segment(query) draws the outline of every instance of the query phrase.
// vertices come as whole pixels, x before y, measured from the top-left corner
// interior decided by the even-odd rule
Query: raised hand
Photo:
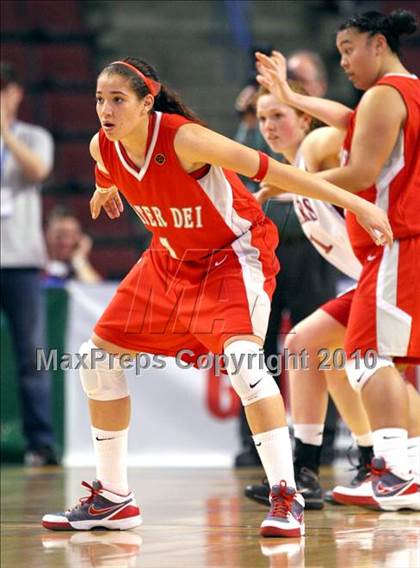
[[[287,82],[287,64],[286,59],[279,51],[273,51],[271,56],[268,56],[260,52],[256,52],[256,66],[258,73],[256,78],[259,84],[266,88],[268,90],[282,102],[288,102],[290,96],[293,92],[290,88]]]

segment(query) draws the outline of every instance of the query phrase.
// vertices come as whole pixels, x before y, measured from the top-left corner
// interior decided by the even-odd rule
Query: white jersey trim
[[[388,213],[389,201],[390,185],[395,178],[404,167],[405,166],[404,153],[404,131],[401,129],[394,147],[388,160],[381,172],[375,185],[377,194],[376,194],[375,204]]]
[[[233,190],[221,167],[211,166],[207,175],[197,181],[232,232],[238,237],[231,245],[237,256],[242,269],[242,273],[247,296],[249,311],[254,334],[264,340],[266,334],[271,306],[270,298],[264,288],[265,278],[259,256],[259,249],[252,244],[251,222],[238,214],[233,205]]]
[[[412,317],[397,306],[397,294],[399,251],[399,241],[395,240],[391,248],[385,247],[379,268],[377,280],[376,293],[376,318],[377,342],[378,354],[381,356],[400,356],[402,357],[407,355],[411,333],[412,321]]]
[[[145,159],[145,162],[138,172],[133,168],[129,165],[125,159],[121,150],[119,141],[115,141],[114,144],[119,158],[121,162],[125,169],[139,181],[141,181],[146,173],[148,169],[151,159],[157,140],[162,116],[161,112],[156,111],[156,120],[152,137],[149,148],[148,148]]]

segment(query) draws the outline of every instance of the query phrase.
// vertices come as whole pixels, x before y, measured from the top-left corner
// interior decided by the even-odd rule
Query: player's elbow
[[[27,177],[29,177],[33,182],[38,183],[44,182],[50,174],[51,168],[42,163],[38,163],[33,166],[29,172],[27,172]]]
[[[366,189],[374,185],[381,171],[374,167],[358,167],[357,172],[355,176],[355,181],[358,188],[362,189]]]

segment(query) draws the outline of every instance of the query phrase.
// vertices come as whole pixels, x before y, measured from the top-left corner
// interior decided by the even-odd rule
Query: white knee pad
[[[244,407],[262,399],[279,394],[279,389],[273,377],[269,374],[264,361],[264,355],[263,351],[255,342],[247,340],[239,340],[231,343],[225,349],[225,354],[227,358],[227,369],[232,385],[242,402]]]
[[[90,340],[81,345],[80,349],[80,353],[83,357],[83,363],[80,369],[80,377],[82,386],[88,398],[101,401],[106,401],[119,399],[127,397],[129,393],[127,381],[124,372],[121,367],[119,358],[104,351],[95,346],[95,344]]]
[[[355,391],[361,391],[364,386],[368,381],[380,368],[389,367],[393,367],[395,366],[393,362],[390,358],[374,355],[370,357],[367,356],[349,359],[346,363],[345,368],[350,384]]]

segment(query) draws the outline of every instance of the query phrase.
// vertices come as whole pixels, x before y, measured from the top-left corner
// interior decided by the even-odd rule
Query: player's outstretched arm
[[[268,164],[268,169],[263,182],[290,192],[329,202],[353,212],[377,244],[392,244],[392,233],[387,216],[381,209],[355,195],[343,190],[324,180],[294,167],[282,164],[270,158]],[[260,166],[260,157],[258,152],[233,141],[200,125],[194,124],[186,124],[180,128],[176,134],[174,144],[176,153],[183,164],[198,164],[207,163],[234,171],[250,178],[256,175]]]
[[[301,145],[299,150],[304,159],[306,172],[314,173],[339,166],[341,149],[345,135],[345,131],[332,127],[321,127],[312,131],[306,136]],[[279,188],[263,182],[261,182],[259,191],[253,195],[261,205],[271,198],[283,193]]]
[[[96,189],[90,201],[90,209],[93,220],[97,218],[103,208],[109,217],[112,219],[118,218],[124,209],[123,204],[118,192],[118,188],[114,185],[107,183],[102,187],[96,184]],[[102,174],[104,178],[109,175],[103,163],[100,151],[99,142],[99,135],[95,134],[90,143],[89,147],[91,156],[95,161],[100,173]]]
[[[322,98],[303,95],[292,90],[288,84],[287,79],[287,67],[285,58],[279,51],[273,51],[271,57],[259,52],[256,53],[256,64],[258,73],[257,78],[258,83],[267,89],[283,103],[298,109],[318,119],[328,125],[345,130],[348,126],[349,121],[352,113],[352,109],[338,102]]]

